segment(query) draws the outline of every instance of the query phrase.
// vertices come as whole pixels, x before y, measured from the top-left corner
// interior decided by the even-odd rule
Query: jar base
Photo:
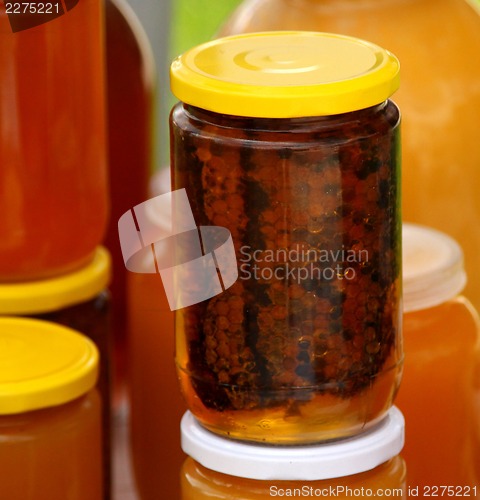
[[[270,444],[285,445],[313,444],[350,437],[365,432],[381,420],[393,403],[401,373],[401,363],[383,372],[377,376],[369,387],[353,397],[348,398],[329,394],[316,393],[307,401],[293,398],[285,399],[274,406],[262,408],[234,410],[236,409],[220,410],[205,407],[196,394],[192,384],[192,380],[185,371],[179,371],[181,381],[187,404],[194,415],[205,428],[214,433],[232,439]],[[299,394],[304,388],[298,388]]]

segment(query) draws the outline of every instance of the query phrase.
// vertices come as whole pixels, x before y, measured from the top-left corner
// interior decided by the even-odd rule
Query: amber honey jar
[[[465,256],[465,267],[469,277],[465,292],[476,308],[480,310],[480,231],[467,229],[477,227],[480,214],[477,194],[480,190],[480,142],[478,138],[478,110],[480,106],[480,89],[476,84],[480,79],[480,65],[470,63],[477,60],[480,49],[480,12],[478,0],[443,0],[438,2],[427,0],[244,0],[220,31],[224,35],[277,30],[305,30],[337,32],[369,40],[392,51],[401,61],[402,84],[395,96],[395,101],[402,111],[402,192],[404,220],[440,229],[459,241]]]
[[[158,500],[160,490],[164,499],[179,499],[180,494],[179,470],[185,458],[180,446],[180,423],[186,407],[180,392],[174,359],[174,313],[170,309],[161,278],[158,274],[148,274],[154,259],[153,253],[149,252],[138,263],[140,272],[127,272],[128,333],[129,417],[129,430],[132,466],[139,495],[142,500]],[[170,177],[168,170],[163,170],[153,177],[151,183],[151,197],[161,195],[169,191]],[[168,226],[168,220],[165,216],[165,206],[158,205],[155,210],[149,212],[149,218],[164,226]]]
[[[358,436],[330,443],[306,446],[273,446],[235,442],[213,434],[206,430],[189,414],[182,419],[182,446],[189,456],[184,463],[181,474],[182,488],[181,500],[205,500],[213,498],[220,500],[240,499],[245,500],[265,500],[275,497],[330,497],[342,498],[380,496],[392,496],[396,498],[407,498],[405,481],[407,468],[403,459],[398,455],[402,448],[404,439],[404,422],[402,414],[396,408],[392,408],[384,420],[370,431]]]
[[[408,425],[408,438],[402,454],[408,463],[409,486],[425,488],[433,486],[449,485],[459,487],[456,491],[475,496],[476,492],[472,487],[480,485],[480,435],[478,431],[480,412],[475,406],[478,396],[478,383],[475,379],[475,372],[480,363],[480,325],[478,313],[463,293],[467,278],[464,268],[462,249],[456,241],[446,234],[429,227],[412,224],[403,224],[403,259],[404,337],[405,359],[403,380],[396,402],[404,414]]]
[[[197,226],[222,226],[230,230],[236,254],[238,278],[233,285],[212,298],[176,310],[176,359],[183,392],[191,412],[211,431],[239,439],[282,444],[310,443],[353,435],[370,427],[386,414],[396,392],[401,374],[400,310],[399,138],[400,116],[397,106],[389,99],[399,84],[399,63],[391,53],[366,41],[336,34],[305,32],[277,32],[227,37],[193,48],[172,63],[171,89],[180,101],[171,113],[172,189],[185,188]],[[201,288],[203,284],[190,282],[184,286]]]
[[[1,497],[10,500],[102,500],[101,400],[95,387],[98,368],[98,350],[92,341],[71,329],[48,322],[23,318],[2,317],[0,322],[0,471]]]
[[[104,243],[111,255],[113,271],[111,285],[113,330],[115,334],[115,342],[118,378],[125,378],[126,336],[126,278],[127,274],[120,249],[117,223],[122,214],[148,198],[148,183],[153,160],[153,121],[155,82],[155,67],[153,54],[146,35],[134,11],[125,0],[106,0],[105,5],[105,25],[106,47],[108,132],[109,190],[110,194],[110,216]]]
[[[111,272],[110,253],[104,247],[98,247],[91,262],[74,272],[61,276],[28,282],[0,284],[0,317],[16,315],[51,322],[68,327],[82,333],[95,343],[100,353],[99,374],[97,385],[103,404],[102,419],[103,429],[102,438],[103,442],[104,480],[105,500],[110,499],[110,445],[111,423],[110,419],[111,381],[110,295],[108,289]]]
[[[76,0],[64,2],[0,2],[0,173],[0,230],[0,282],[31,281],[68,273],[85,265],[92,259],[96,248],[102,241],[108,214],[106,155],[103,7],[101,0]]]

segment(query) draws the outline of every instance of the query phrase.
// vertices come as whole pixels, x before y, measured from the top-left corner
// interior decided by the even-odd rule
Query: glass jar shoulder
[[[393,101],[388,100],[375,106],[338,115],[289,118],[257,118],[226,115],[205,110],[179,102],[173,109],[171,115],[172,128],[179,134],[198,136],[205,140],[220,140],[233,143],[240,142],[247,146],[248,142],[263,143],[286,143],[291,146],[297,144],[329,142],[345,142],[367,139],[373,140],[377,136],[382,136],[398,129],[400,122],[400,111]]]
[[[435,345],[441,344],[445,346],[450,345],[453,349],[462,346],[478,346],[480,339],[480,322],[478,313],[468,299],[464,296],[460,295],[437,306],[417,311],[404,313],[404,334],[406,342],[414,343],[420,348],[430,349]]]
[[[399,43],[405,46],[414,47],[410,38],[432,41],[432,35],[447,24],[450,28],[448,35],[453,37],[468,38],[475,33],[474,25],[478,26],[480,20],[471,15],[475,7],[469,2],[449,0],[434,4],[428,0],[257,0],[246,0],[235,10],[219,31],[219,36],[224,36],[248,32],[279,30],[306,30],[340,32],[362,37],[379,43],[378,37],[390,40],[398,39]],[[408,38],[402,36],[406,31],[406,27],[410,28]],[[430,15],[435,8],[435,16]]]
[[[70,432],[75,429],[84,425],[92,420],[99,422],[101,407],[100,397],[96,389],[92,389],[86,394],[70,402],[58,406],[27,412],[22,414],[8,415],[0,416],[0,442],[6,445],[7,443],[12,445],[18,442],[35,441],[43,439],[47,436],[52,436],[64,431]]]

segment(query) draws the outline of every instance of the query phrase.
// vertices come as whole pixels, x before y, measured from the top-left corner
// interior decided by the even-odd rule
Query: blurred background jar
[[[398,61],[389,52],[358,39],[319,33],[288,32],[226,38],[195,47],[172,63],[172,91],[181,101],[171,112],[173,189],[185,189],[206,246],[203,226],[220,226],[230,231],[240,272],[234,285],[221,270],[225,291],[216,293],[192,274],[175,278],[194,290],[202,290],[206,294],[176,311],[176,360],[182,387],[189,408],[207,429],[233,438],[282,444],[315,442],[352,435],[362,431],[382,418],[392,403],[401,376],[400,307],[400,231],[398,185],[399,179],[399,111],[389,98],[398,86]],[[236,268],[235,263],[229,265],[226,274]]]
[[[111,415],[110,406],[113,392],[111,372],[112,374],[110,316],[110,295],[108,289],[111,273],[111,262],[108,250],[98,246],[91,262],[77,271],[53,278],[28,282],[0,284],[0,316],[21,316],[43,320],[69,327],[85,335],[95,343],[100,353],[98,387],[102,400],[102,423],[103,427],[102,436],[103,444],[104,478],[103,485],[105,493],[104,499],[108,499],[110,495],[111,462],[110,458],[111,442]],[[47,344],[49,339],[44,339]]]
[[[220,500],[240,499],[245,500],[266,500],[276,496],[281,497],[299,496],[298,491],[303,492],[303,497],[334,496],[340,498],[350,498],[354,496],[368,496],[369,489],[376,494],[381,490],[387,497],[393,494],[396,498],[407,498],[406,485],[406,468],[404,460],[398,455],[403,447],[404,421],[399,410],[393,407],[383,421],[370,431],[350,439],[306,447],[294,446],[274,446],[258,445],[235,442],[208,432],[188,412],[182,420],[182,447],[189,456],[185,461],[181,471],[182,491],[181,500],[205,500],[213,498]]]
[[[0,480],[2,498],[10,500],[103,500],[102,477],[101,400],[95,388],[98,368],[98,350],[89,339],[73,330],[48,322],[22,318],[0,318]]]
[[[89,263],[104,235],[108,213],[106,155],[104,38],[102,4],[100,0],[80,0],[70,10],[57,18],[31,28],[12,32],[3,1],[0,8],[0,179],[0,282],[42,279],[70,272]]]
[[[105,5],[107,90],[109,179],[111,214],[104,242],[112,257],[113,272],[110,290],[112,295],[112,317],[115,345],[117,380],[119,387],[124,385],[126,373],[126,328],[127,322],[126,277],[127,273],[120,248],[117,223],[122,214],[148,198],[148,184],[153,166],[153,140],[156,82],[156,70],[151,46],[142,26],[133,10],[125,0],[106,0]]]
[[[136,484],[142,500],[157,500],[160,490],[165,498],[180,499],[180,488],[179,471],[185,458],[180,446],[180,422],[186,406],[181,394],[174,361],[174,314],[169,306],[162,281],[158,274],[147,274],[154,258],[153,253],[147,253],[140,272],[129,272],[127,276],[128,306],[128,358],[130,414],[130,440],[132,452],[132,460]],[[151,197],[170,192],[170,177],[168,169],[153,176],[151,184]],[[161,225],[165,211],[160,204],[158,210],[150,212],[151,218]],[[166,219],[165,226],[170,222]]]
[[[462,295],[466,282],[462,250],[455,241],[444,233],[422,226],[411,224],[403,224],[404,341],[405,359],[403,377],[396,403],[404,414],[408,425],[407,440],[402,454],[408,463],[408,480],[410,486],[454,485],[459,486],[479,486],[478,466],[480,453],[480,441],[477,428],[480,415],[474,406],[475,390],[474,371],[480,360],[480,324],[478,315],[469,300]]]
[[[363,38],[390,50],[399,58],[402,68],[402,84],[394,99],[402,111],[402,190],[404,219],[439,229],[449,234],[459,242],[465,253],[465,262],[469,280],[466,291],[476,308],[480,308],[480,233],[478,226],[480,207],[477,194],[480,190],[480,142],[478,138],[478,110],[480,106],[480,65],[476,64],[480,50],[480,4],[475,0],[444,0],[435,2],[430,0],[245,0],[220,31],[222,35],[256,31],[294,29],[336,32]]]

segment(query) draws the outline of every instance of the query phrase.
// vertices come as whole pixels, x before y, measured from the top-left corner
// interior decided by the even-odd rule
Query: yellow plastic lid
[[[246,34],[222,38],[193,48],[174,60],[171,66],[171,88],[174,95],[180,100],[188,104],[218,113],[250,117],[281,118],[332,115],[366,108],[383,102],[395,92],[399,85],[399,62],[396,57],[386,50],[372,43],[352,37],[332,33],[288,31]]]
[[[84,302],[93,298],[109,285],[111,273],[111,260],[109,252],[104,247],[98,247],[91,262],[82,268],[72,273],[49,279],[27,282],[0,284],[0,315],[28,315],[45,313],[58,310]]]
[[[69,328],[45,321],[24,318],[0,317],[0,415],[16,414],[60,405],[78,398],[95,386],[98,374],[99,355],[95,344],[83,335]]]

